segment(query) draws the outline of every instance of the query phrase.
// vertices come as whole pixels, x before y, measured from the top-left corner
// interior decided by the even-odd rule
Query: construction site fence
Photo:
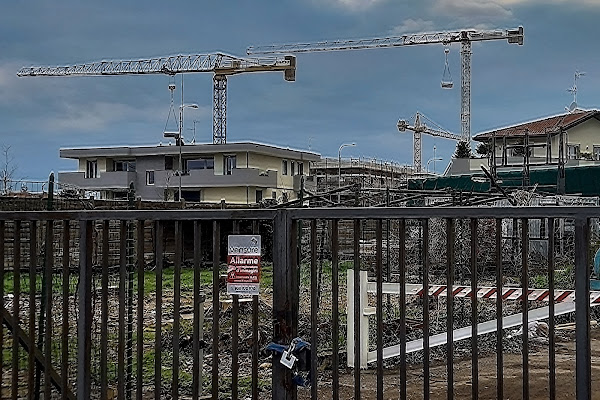
[[[504,398],[512,375],[506,373],[507,331],[501,323],[508,312],[517,311],[525,328],[517,335],[521,363],[519,393],[524,399],[535,397],[589,399],[596,377],[592,376],[592,347],[590,280],[593,252],[598,244],[599,207],[540,207],[504,208],[482,207],[474,208],[335,208],[319,209],[15,211],[0,211],[0,398],[83,399],[212,398],[293,400],[299,397],[317,399],[382,398],[393,391],[402,399],[414,397]],[[262,264],[260,296],[226,295],[226,236],[232,234],[261,234],[272,230],[272,242],[263,244],[262,254],[271,253],[271,261]],[[462,284],[476,294],[480,286],[493,286],[498,294],[512,284],[529,294],[532,284],[547,285],[548,345],[546,370],[531,377],[530,362],[534,350],[529,337],[529,316],[540,301],[524,296],[508,299],[501,296],[459,296],[454,287]],[[574,323],[572,369],[575,375],[557,375],[555,309],[564,300],[557,297],[559,290],[572,290],[572,317]],[[292,341],[298,337],[309,344],[291,369],[281,363],[282,354],[265,349],[271,342],[293,350]],[[478,362],[490,345],[496,359],[493,381],[484,381]],[[457,385],[465,371],[454,366],[466,357],[470,364],[470,385]],[[482,337],[477,329],[486,316],[496,320],[496,329]],[[433,379],[432,368],[444,366],[443,384]],[[456,342],[454,331],[470,327],[471,335]],[[429,342],[431,335],[446,335],[442,347]],[[422,344],[416,353],[406,347],[416,339]],[[406,292],[409,285],[422,285],[421,293]],[[374,292],[366,295],[360,285],[374,285]],[[429,289],[434,285],[446,292],[443,298]],[[365,311],[373,322],[364,330]],[[346,284],[346,275],[353,276],[351,291]]]

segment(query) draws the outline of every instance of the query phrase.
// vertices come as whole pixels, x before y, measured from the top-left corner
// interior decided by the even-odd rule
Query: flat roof
[[[247,152],[284,158],[289,158],[310,161],[317,161],[321,159],[320,154],[313,152],[286,148],[253,142],[239,142],[237,143],[215,144],[185,144],[181,146],[181,151],[183,155],[197,155],[221,153],[230,153]],[[131,157],[165,155],[179,155],[179,146],[172,144],[161,145],[143,146],[94,147],[74,148],[60,148],[60,158],[69,158],[74,159],[96,157]]]

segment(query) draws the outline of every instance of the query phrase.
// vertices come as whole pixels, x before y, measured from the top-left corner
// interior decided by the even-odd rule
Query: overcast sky
[[[573,97],[565,90],[573,84],[573,74],[577,69],[588,73],[578,81],[578,104],[585,108],[597,108],[600,89],[600,56],[597,41],[600,36],[600,0],[426,0],[420,1],[372,0],[186,1],[103,2],[33,0],[2,2],[0,20],[0,144],[10,146],[16,161],[18,178],[45,179],[51,171],[75,170],[75,161],[58,159],[60,147],[158,144],[169,113],[169,77],[160,75],[97,77],[15,77],[20,66],[63,65],[111,59],[129,59],[220,51],[242,56],[249,45],[388,36],[395,34],[442,31],[463,28],[491,29],[525,27],[525,46],[519,46],[500,41],[474,43],[472,61],[472,129],[474,133],[563,112]],[[336,158],[340,143],[357,142],[355,148],[344,148],[343,155],[370,157],[407,164],[412,164],[412,135],[396,131],[397,120],[410,118],[419,110],[449,131],[460,133],[460,45],[450,46],[449,62],[454,84],[453,90],[441,90],[440,82],[444,68],[444,49],[441,44],[400,48],[306,54],[298,54],[296,83],[284,82],[282,73],[246,74],[228,78],[228,141],[255,141],[315,151]],[[212,74],[199,73],[185,75],[185,102],[199,104],[199,110],[186,110],[185,128],[191,128],[195,119],[197,142],[212,142]],[[436,163],[440,173],[454,151],[454,143],[445,139],[425,137],[423,141],[423,164],[433,156],[433,146],[445,161]]]

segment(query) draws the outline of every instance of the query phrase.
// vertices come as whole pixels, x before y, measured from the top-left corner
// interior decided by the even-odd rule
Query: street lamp
[[[432,161],[434,161],[434,174],[435,172],[435,161],[441,161],[444,159],[440,158],[434,158],[436,157],[432,158],[427,161],[426,168],[427,173],[429,173],[429,163]]]
[[[341,152],[344,147],[351,147],[356,146],[356,143],[351,143],[347,144],[343,144],[339,147],[338,154],[338,190],[342,187],[341,186]],[[340,192],[338,191],[338,205],[340,204]]]
[[[196,104],[183,104],[179,106],[180,110],[180,119],[179,128],[178,132],[165,132],[163,137],[172,137],[176,139],[176,143],[179,148],[179,161],[178,168],[177,172],[179,176],[178,196],[180,202],[182,198],[182,176],[183,172],[182,163],[182,145],[183,139],[182,135],[183,129],[183,123],[184,109],[187,108],[197,109],[200,107]]]

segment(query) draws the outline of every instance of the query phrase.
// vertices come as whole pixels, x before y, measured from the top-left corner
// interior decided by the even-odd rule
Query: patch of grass
[[[193,290],[194,276],[194,268],[182,268],[180,277],[181,289],[184,291]],[[162,289],[174,289],[175,275],[173,267],[163,268],[162,279]],[[156,271],[144,271],[144,288],[146,293],[152,293],[156,291]],[[202,287],[212,285],[212,270],[200,270],[200,279]],[[134,284],[134,291],[137,291],[137,273],[135,273],[133,278]]]
[[[20,275],[20,290],[21,296],[28,296],[31,286],[31,281],[29,277],[29,272],[22,271]],[[4,294],[14,294],[14,272],[5,272],[3,286],[4,290]],[[59,278],[55,273],[53,276],[52,288],[53,294],[62,294],[62,274]],[[79,277],[76,275],[71,274],[69,277],[69,294],[71,295],[75,294]],[[36,274],[35,281],[35,291],[36,295],[40,295],[42,291],[42,282],[43,278],[41,274]]]

